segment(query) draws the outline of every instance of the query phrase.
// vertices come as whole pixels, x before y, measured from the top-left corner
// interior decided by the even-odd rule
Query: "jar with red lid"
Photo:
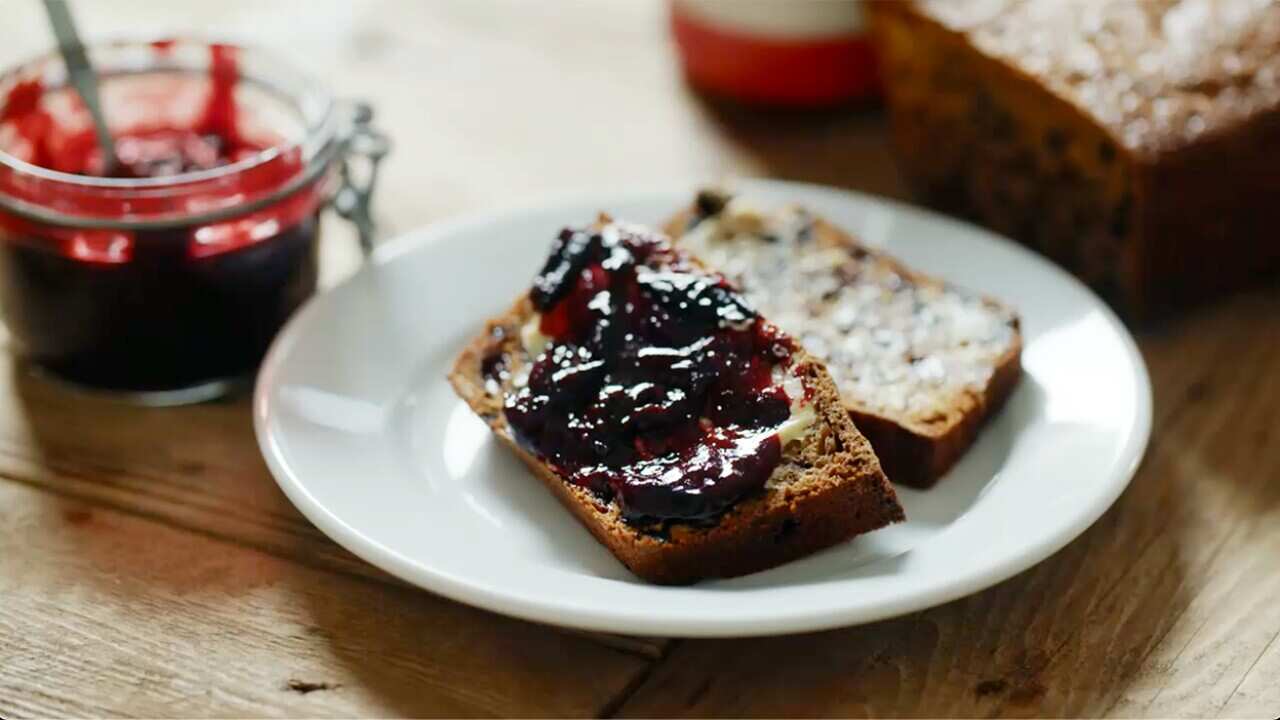
[[[336,102],[320,83],[261,49],[191,40],[157,42],[114,42],[87,49],[99,78],[103,106],[116,146],[116,163],[104,163],[87,110],[68,86],[65,63],[56,53],[27,62],[0,75],[0,310],[17,352],[48,373],[78,385],[118,392],[141,401],[161,404],[196,401],[222,394],[251,375],[283,322],[316,289],[317,243],[322,211],[336,199],[368,238],[368,191],[386,140],[370,129],[368,108]],[[367,158],[366,183],[356,186],[348,164],[354,153]]]
[[[814,108],[877,98],[880,91],[878,65],[864,13],[864,0],[670,0],[671,30],[687,76],[693,84],[710,93],[753,104],[799,108]]]

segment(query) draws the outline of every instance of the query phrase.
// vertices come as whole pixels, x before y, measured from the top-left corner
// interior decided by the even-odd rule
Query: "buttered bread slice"
[[[671,220],[666,229],[684,247],[739,285],[753,305],[825,362],[857,427],[870,441],[891,481],[927,488],[943,475],[973,443],[984,420],[1001,406],[1019,380],[1022,341],[1017,313],[996,300],[966,291],[910,269],[884,253],[868,248],[835,226],[794,205],[767,212],[719,191],[702,191],[691,208]]]

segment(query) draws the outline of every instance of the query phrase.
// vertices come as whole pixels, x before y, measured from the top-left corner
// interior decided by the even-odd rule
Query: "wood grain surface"
[[[66,390],[0,356],[0,717],[83,716],[628,715],[1277,717],[1280,703],[1280,288],[1273,283],[1138,335],[1157,395],[1152,447],[1130,489],[1096,525],[1052,559],[986,592],[908,617],[821,634],[738,641],[673,641],[563,632],[474,610],[411,588],[350,556],[309,525],[278,491],[257,453],[247,399],[174,410],[141,410]],[[752,112],[701,99],[682,84],[665,29],[664,4],[653,2],[382,1],[165,3],[115,0],[75,4],[86,36],[200,30],[270,45],[328,80],[340,95],[370,99],[396,143],[377,206],[387,234],[459,214],[591,186],[659,183],[673,178],[759,175],[821,182],[901,196],[878,112],[854,109],[812,114]],[[51,44],[35,0],[6,0],[0,25],[0,62],[7,63]],[[349,231],[331,221],[323,250],[326,283],[338,281],[359,263]]]

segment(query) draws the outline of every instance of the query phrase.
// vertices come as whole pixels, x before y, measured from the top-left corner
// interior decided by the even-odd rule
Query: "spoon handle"
[[[65,0],[44,0],[45,9],[66,65],[70,82],[80,96],[92,119],[99,147],[103,157],[103,174],[108,175],[112,174],[117,161],[113,139],[104,117],[98,90],[97,76],[90,63]]]

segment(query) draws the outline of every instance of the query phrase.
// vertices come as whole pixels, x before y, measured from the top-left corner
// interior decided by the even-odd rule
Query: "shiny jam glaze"
[[[317,275],[316,240],[323,195],[318,185],[308,187],[266,208],[214,224],[182,224],[146,230],[83,229],[40,223],[0,211],[0,308],[21,352],[42,366],[80,384],[125,391],[155,391],[177,389],[249,373],[256,367],[277,330],[297,306],[314,291]],[[204,103],[186,123],[174,124],[135,106],[133,124],[113,128],[118,158],[112,177],[129,179],[166,178],[225,166],[255,156],[280,142],[278,138],[245,132],[234,90],[240,78],[234,47],[212,45]],[[120,219],[150,213],[187,213],[228,202],[242,202],[274,191],[303,170],[299,153],[289,149],[268,162],[222,177],[206,197],[161,191],[123,195],[108,191],[24,196],[34,186],[15,173],[0,180],[0,192],[72,213]],[[73,175],[102,176],[104,164],[90,125],[63,121],[49,109],[42,83],[34,79],[14,84],[0,106],[0,147],[19,161]],[[155,43],[155,53],[170,52],[170,43]]]
[[[791,397],[774,379],[773,368],[790,364],[793,342],[759,317],[724,278],[696,267],[664,237],[639,228],[613,223],[590,230],[564,229],[529,295],[540,316],[540,332],[550,340],[505,402],[505,416],[518,441],[554,467],[562,476],[608,500],[616,500],[629,523],[712,520],[748,494],[760,490],[780,461],[782,449],[777,428],[789,418]],[[487,373],[506,372],[502,361],[489,360],[482,370]]]

